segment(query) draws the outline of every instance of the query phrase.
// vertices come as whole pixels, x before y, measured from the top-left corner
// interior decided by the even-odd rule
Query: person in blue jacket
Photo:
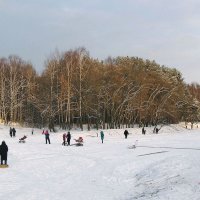
[[[102,130],[100,133],[102,144],[104,139],[104,134]]]

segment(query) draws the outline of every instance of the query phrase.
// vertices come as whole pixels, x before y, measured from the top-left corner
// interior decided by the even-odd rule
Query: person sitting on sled
[[[78,143],[83,143],[83,138],[82,137],[78,137],[80,138],[74,140]]]
[[[25,134],[23,137],[18,140],[22,141],[25,140],[27,137]]]
[[[19,143],[25,143],[25,139],[28,137],[25,135],[23,137],[19,139]]]

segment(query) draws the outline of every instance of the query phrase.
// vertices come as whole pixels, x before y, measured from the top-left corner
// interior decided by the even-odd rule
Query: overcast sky
[[[0,57],[6,57],[10,55],[18,55],[23,59],[32,63],[37,71],[40,72],[44,69],[44,62],[49,55],[57,49],[61,52],[79,47],[84,47],[90,52],[90,56],[94,58],[104,59],[109,56],[135,56],[156,61],[157,63],[178,69],[182,74],[186,82],[200,82],[200,0],[69,0],[0,0]]]

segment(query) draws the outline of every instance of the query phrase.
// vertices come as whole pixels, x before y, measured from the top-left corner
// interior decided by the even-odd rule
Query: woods
[[[79,128],[83,131],[83,125],[87,123],[87,129],[94,128],[109,128],[134,127],[135,123],[141,126],[146,126],[162,124],[175,123],[182,121],[194,123],[199,120],[200,85],[196,84],[189,85],[185,83],[181,74],[178,70],[160,65],[154,61],[146,60],[136,57],[124,57],[108,58],[103,61],[91,58],[88,51],[82,47],[74,50],[70,50],[62,53],[56,52],[50,56],[45,62],[45,69],[41,75],[37,74],[31,63],[27,62],[16,56],[12,56],[0,59],[0,118],[3,123],[15,122],[24,125],[34,127],[40,127],[48,126],[51,131],[55,131],[55,125],[63,129]]]

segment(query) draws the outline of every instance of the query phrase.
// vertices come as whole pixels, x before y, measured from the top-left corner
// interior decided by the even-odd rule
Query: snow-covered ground
[[[50,134],[51,144],[45,144],[44,136],[39,129],[34,131],[34,135],[31,135],[31,128],[25,128],[15,127],[17,131],[16,138],[10,138],[9,133],[9,126],[0,126],[0,141],[5,140],[9,148],[8,160],[9,168],[0,169],[0,200],[106,200],[132,200],[136,199],[143,200],[200,200],[200,128],[195,128],[192,130],[186,129],[177,124],[162,128],[159,134],[152,134],[152,128],[147,129],[147,135],[141,135],[141,129],[137,128],[133,129],[128,129],[130,133],[128,139],[124,139],[123,130],[105,130],[105,140],[103,145],[97,135],[97,131],[84,132],[72,131],[72,144],[77,136],[83,136],[84,140],[84,147],[68,146],[61,146],[63,131]],[[28,137],[26,143],[18,143],[18,141],[25,133]],[[131,148],[135,143],[138,139],[138,145],[135,149]]]

